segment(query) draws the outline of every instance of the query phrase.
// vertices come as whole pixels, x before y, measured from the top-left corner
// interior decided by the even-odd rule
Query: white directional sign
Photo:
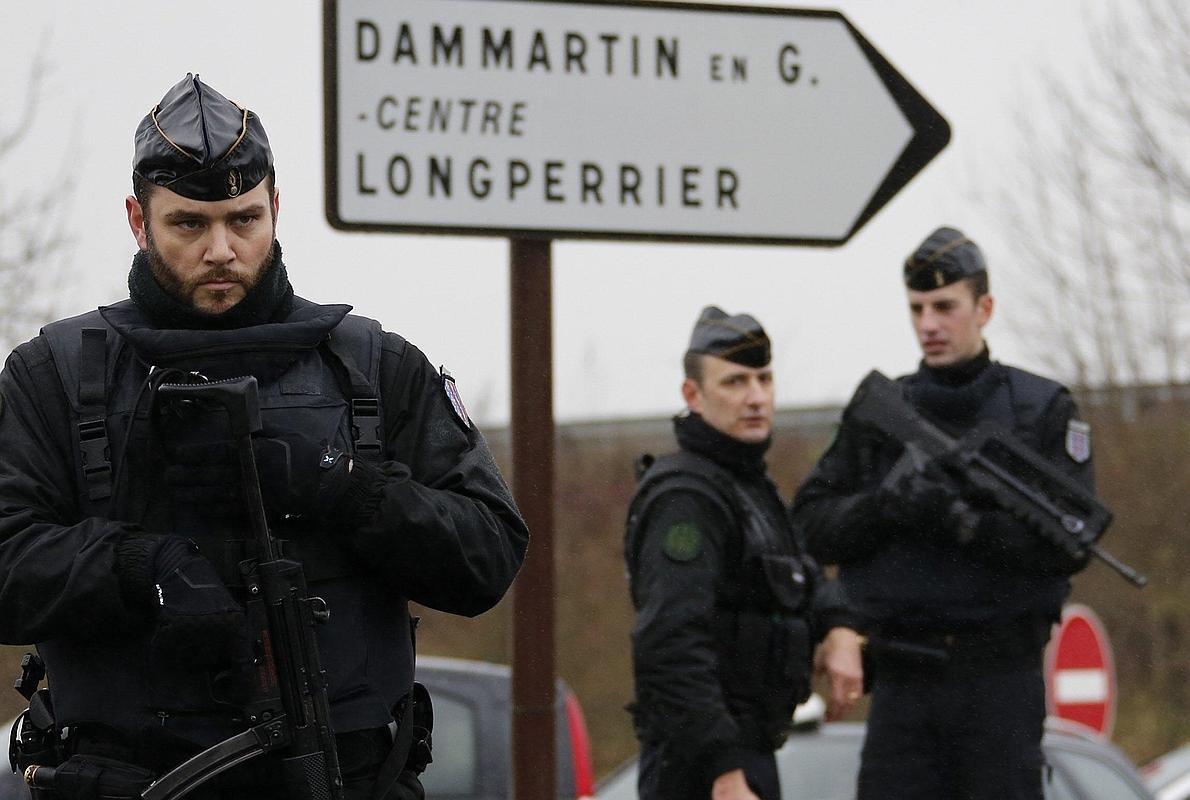
[[[948,142],[949,128],[945,121],[838,12],[730,6],[518,0],[327,0],[324,4],[327,217],[336,228],[519,236],[674,239],[835,245],[847,240]]]

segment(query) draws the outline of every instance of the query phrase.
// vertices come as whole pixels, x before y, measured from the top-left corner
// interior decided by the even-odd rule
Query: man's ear
[[[986,293],[977,299],[976,303],[977,307],[977,318],[980,329],[989,322],[993,314],[995,303],[992,295]]]
[[[135,196],[129,195],[125,200],[128,223],[140,250],[144,251],[148,250],[146,221],[144,215],[143,208]]]
[[[702,414],[701,390],[697,382],[690,378],[684,378],[681,389],[682,396],[690,412]]]

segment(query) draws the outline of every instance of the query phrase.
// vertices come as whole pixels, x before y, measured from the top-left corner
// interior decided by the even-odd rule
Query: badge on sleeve
[[[678,562],[689,562],[698,557],[702,549],[702,534],[697,524],[690,522],[683,522],[672,525],[667,531],[662,544],[663,553],[672,560]]]
[[[1070,419],[1067,424],[1065,439],[1065,448],[1068,455],[1077,463],[1085,463],[1091,456],[1091,444],[1090,425],[1080,420]]]
[[[471,426],[471,422],[458,390],[455,380],[449,371],[444,367],[440,367],[440,371],[443,383],[443,387],[450,404],[456,415],[465,427],[469,429]]]

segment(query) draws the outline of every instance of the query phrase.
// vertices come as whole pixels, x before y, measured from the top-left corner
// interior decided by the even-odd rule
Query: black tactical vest
[[[887,542],[869,557],[844,564],[840,573],[849,597],[869,619],[908,629],[954,632],[976,626],[1004,624],[1026,614],[1056,618],[1069,591],[1068,578],[1039,576],[995,567],[967,555],[957,543],[946,548],[908,536],[889,536]],[[1030,448],[1041,449],[1041,418],[1061,388],[1060,384],[1018,369],[994,363],[987,367],[989,388],[973,417],[981,424],[994,423]],[[901,453],[900,447],[884,439],[864,433],[859,452],[862,471],[876,480],[887,473]],[[899,380],[918,410],[952,436],[960,437],[971,426],[953,425],[935,417],[914,399],[914,384],[919,378],[915,374]]]
[[[74,419],[80,517],[97,516],[139,524],[149,533],[175,533],[193,538],[235,592],[238,561],[243,559],[250,530],[215,529],[211,523],[171,508],[161,480],[161,437],[217,435],[219,420],[201,417],[174,421],[163,430],[149,414],[146,387],[150,371],[159,367],[198,372],[213,380],[251,374],[257,376],[264,437],[299,432],[365,458],[381,458],[382,426],[378,385],[381,328],[374,320],[348,315],[349,306],[321,306],[296,298],[294,311],[285,322],[224,331],[157,330],[127,301],[44,328]],[[273,533],[286,541],[286,554],[304,561],[311,592],[326,599],[332,619],[316,629],[336,731],[348,731],[388,724],[394,704],[412,683],[413,653],[405,600],[369,584],[334,537],[300,519],[276,526]],[[38,643],[52,683],[59,725],[102,723],[136,740],[165,732],[200,745],[212,744],[235,731],[234,708],[219,702],[209,677],[149,663],[148,631],[132,631],[89,641],[75,638]]]
[[[676,490],[691,491],[704,496],[721,509],[733,529],[742,532],[737,540],[728,543],[726,567],[716,602],[714,626],[723,696],[746,737],[758,746],[775,747],[785,738],[794,707],[809,696],[813,640],[809,618],[814,589],[812,564],[799,547],[774,486],[764,476],[748,482],[705,457],[685,450],[658,458],[642,476],[629,510],[625,548],[631,578],[651,507],[665,493]]]

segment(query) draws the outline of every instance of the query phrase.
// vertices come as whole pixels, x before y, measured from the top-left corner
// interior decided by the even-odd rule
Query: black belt
[[[967,665],[1001,667],[1030,664],[1037,660],[1049,637],[1050,623],[1042,617],[1027,616],[1009,622],[949,632],[928,632],[899,630],[885,626],[869,635],[867,648],[878,669],[921,668]]]

